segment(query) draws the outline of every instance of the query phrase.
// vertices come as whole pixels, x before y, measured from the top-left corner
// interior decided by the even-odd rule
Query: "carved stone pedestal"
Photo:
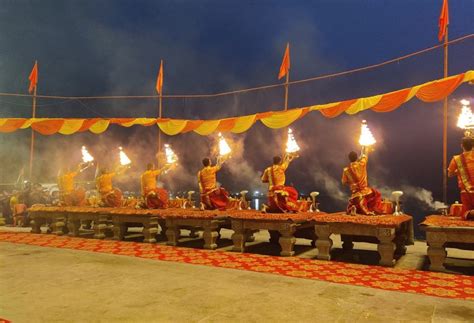
[[[456,222],[461,222],[457,226],[453,225],[446,226],[438,225],[420,225],[421,229],[426,232],[426,241],[428,246],[427,251],[430,263],[429,269],[433,271],[445,271],[444,265],[447,255],[446,247],[468,250],[474,250],[474,227],[464,226],[465,227],[459,226],[463,224],[460,220]]]
[[[308,221],[295,222],[287,220],[272,219],[270,214],[268,219],[231,219],[231,223],[234,234],[232,235],[233,245],[233,251],[241,252],[245,252],[245,243],[253,241],[253,234],[259,230],[268,230],[270,234],[270,243],[279,243],[281,249],[280,256],[294,256],[294,245],[296,241],[295,234],[301,230],[312,228],[313,224]],[[310,239],[315,236],[312,233]]]
[[[343,242],[342,247],[345,252],[351,252],[354,247],[354,241],[361,242],[377,243],[377,249],[380,256],[379,264],[383,266],[394,266],[395,262],[394,255],[396,250],[400,256],[406,252],[406,244],[410,243],[407,232],[413,232],[409,230],[412,225],[412,217],[405,216],[406,219],[399,223],[394,223],[391,227],[386,223],[377,224],[377,221],[369,221],[367,217],[367,224],[362,220],[357,223],[351,223],[339,214],[332,218],[324,217],[326,218],[316,219],[315,230],[317,237],[316,246],[318,250],[317,259],[326,260],[331,260],[330,251],[332,247],[333,243],[330,237],[333,234],[340,234]]]
[[[50,225],[50,230],[47,231],[47,233],[52,233],[58,235],[62,235],[66,232],[65,228],[67,216],[65,212],[46,212],[38,211],[40,212],[31,211],[29,212],[31,231],[33,233],[41,233],[41,226],[46,225]]]
[[[217,248],[217,240],[219,237],[219,232],[220,228],[226,224],[227,220],[218,218],[201,218],[194,217],[190,218],[167,218],[166,223],[167,231],[166,229],[167,243],[168,245],[177,246],[180,236],[180,228],[195,229],[190,231],[193,233],[197,228],[201,228],[204,230],[203,234],[204,244],[204,248],[213,250]]]
[[[113,240],[123,240],[127,231],[127,224],[139,224],[143,226],[143,229],[142,233],[144,237],[144,242],[149,243],[156,243],[156,236],[158,232],[158,218],[156,215],[146,214],[115,214],[115,213],[111,215],[111,220],[113,227]]]

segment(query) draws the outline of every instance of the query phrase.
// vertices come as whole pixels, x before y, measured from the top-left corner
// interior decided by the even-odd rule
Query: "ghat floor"
[[[439,298],[420,295],[395,292],[259,273],[151,260],[80,251],[0,243],[0,317],[17,322],[232,322],[273,322],[290,321],[303,322],[412,321],[429,322],[474,321],[474,302]],[[426,266],[426,244],[419,242],[409,248],[409,253],[398,262],[397,268],[421,268]],[[469,274],[474,264],[472,252],[449,250],[450,268]],[[373,246],[366,244],[356,244],[356,248],[364,249],[345,260],[370,264],[375,256]],[[252,251],[272,254],[278,252],[269,245],[261,242],[267,239],[267,234],[263,232],[257,235]],[[301,245],[297,250],[300,257],[314,257],[315,250]],[[335,256],[342,258],[338,253],[339,241],[335,239]],[[192,247],[200,242],[190,240],[184,244]],[[221,247],[224,251],[230,247],[224,243]]]

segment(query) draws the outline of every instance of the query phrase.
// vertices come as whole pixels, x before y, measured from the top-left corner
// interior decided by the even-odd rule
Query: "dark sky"
[[[437,22],[442,0],[384,1],[353,0],[301,1],[53,1],[2,0],[0,7],[0,92],[26,93],[28,75],[36,58],[40,65],[39,93],[63,95],[153,95],[160,58],[165,60],[164,92],[171,94],[211,93],[275,83],[286,41],[291,43],[291,79],[296,80],[373,64],[437,44]],[[386,114],[368,112],[327,120],[315,111],[292,126],[302,147],[301,158],[294,162],[288,173],[288,180],[303,191],[320,190],[329,206],[340,207],[347,191],[338,183],[350,149],[359,149],[356,142],[361,119],[367,119],[378,141],[369,168],[371,183],[385,191],[401,188],[420,199],[429,199],[431,191],[437,199],[441,198],[442,150],[441,146],[442,102],[427,104],[416,99],[394,112]],[[78,163],[81,144],[87,144],[97,160],[111,164],[116,156],[116,148],[122,144],[134,161],[134,168],[120,184],[132,190],[138,183],[138,174],[156,152],[157,127],[111,128],[100,136],[87,133],[69,136],[38,136],[36,172],[40,181],[54,181],[59,165]],[[442,49],[378,69],[291,87],[289,105],[295,107],[336,101],[388,92],[442,77]],[[249,132],[239,135],[229,135],[239,148],[219,179],[223,185],[233,191],[244,189],[262,189],[257,177],[274,155],[281,152],[284,130],[274,131],[257,123]],[[164,100],[164,116],[183,118],[213,118],[246,114],[283,108],[283,89],[277,89],[215,99]],[[39,100],[38,117],[99,117],[157,116],[157,100],[95,101],[63,101]],[[180,169],[164,178],[165,185],[175,190],[196,187],[195,176],[203,156],[209,155],[214,144],[214,136],[207,138],[192,133],[165,139],[176,149],[181,161]],[[28,160],[29,131],[0,135],[0,182],[11,182]],[[474,32],[474,0],[450,0],[450,39]],[[455,126],[461,97],[473,97],[473,86],[464,85],[450,97],[449,128],[449,156],[457,152],[462,134]],[[450,47],[450,75],[474,69],[474,43],[473,39]],[[0,98],[0,117],[28,117],[32,113],[29,99]],[[450,200],[457,197],[455,181],[450,181]],[[82,176],[93,178],[93,171]]]

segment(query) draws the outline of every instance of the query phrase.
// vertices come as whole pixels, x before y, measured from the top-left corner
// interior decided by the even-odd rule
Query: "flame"
[[[469,105],[471,103],[467,100],[463,99],[462,101],[461,99],[462,108],[461,112],[458,118],[457,127],[461,128],[462,129],[470,129],[474,128],[474,116]]]
[[[361,126],[361,132],[359,140],[359,144],[363,146],[370,146],[376,143],[376,141],[372,133],[368,127],[366,120],[363,120]]]
[[[219,152],[220,156],[223,156],[231,153],[231,149],[224,137],[223,137],[220,132],[218,135],[219,137]]]
[[[123,150],[123,148],[121,147],[119,147],[120,164],[123,166],[130,165],[131,163],[131,161]]]
[[[286,145],[286,152],[289,153],[295,153],[299,151],[300,149],[295,139],[291,128],[288,128],[288,137]]]
[[[172,164],[177,162],[178,160],[177,156],[171,148],[169,144],[165,144],[164,146],[165,150],[166,160],[167,164]]]
[[[81,150],[82,154],[82,159],[84,163],[88,163],[93,161],[94,159],[92,155],[90,155],[90,154],[85,146],[82,146]]]

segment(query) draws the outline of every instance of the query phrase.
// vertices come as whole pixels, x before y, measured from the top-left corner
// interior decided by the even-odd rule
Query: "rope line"
[[[446,45],[443,43],[405,55],[379,63],[363,67],[353,69],[336,73],[328,74],[300,80],[292,81],[288,83],[289,85],[298,84],[329,78],[345,75],[368,70],[380,67],[397,62],[422,54],[429,52]],[[163,95],[162,98],[210,98],[256,91],[280,87],[284,87],[286,83],[277,83],[279,84],[274,84],[250,88],[223,92],[211,94],[200,94],[178,95]],[[37,98],[48,99],[79,100],[117,99],[156,99],[160,97],[157,95],[142,95],[124,96],[120,95],[116,96],[69,96],[47,95],[37,95]],[[0,92],[0,97],[34,97],[30,94],[25,94]],[[447,42],[448,45],[457,43],[474,37],[474,34],[469,34]]]

